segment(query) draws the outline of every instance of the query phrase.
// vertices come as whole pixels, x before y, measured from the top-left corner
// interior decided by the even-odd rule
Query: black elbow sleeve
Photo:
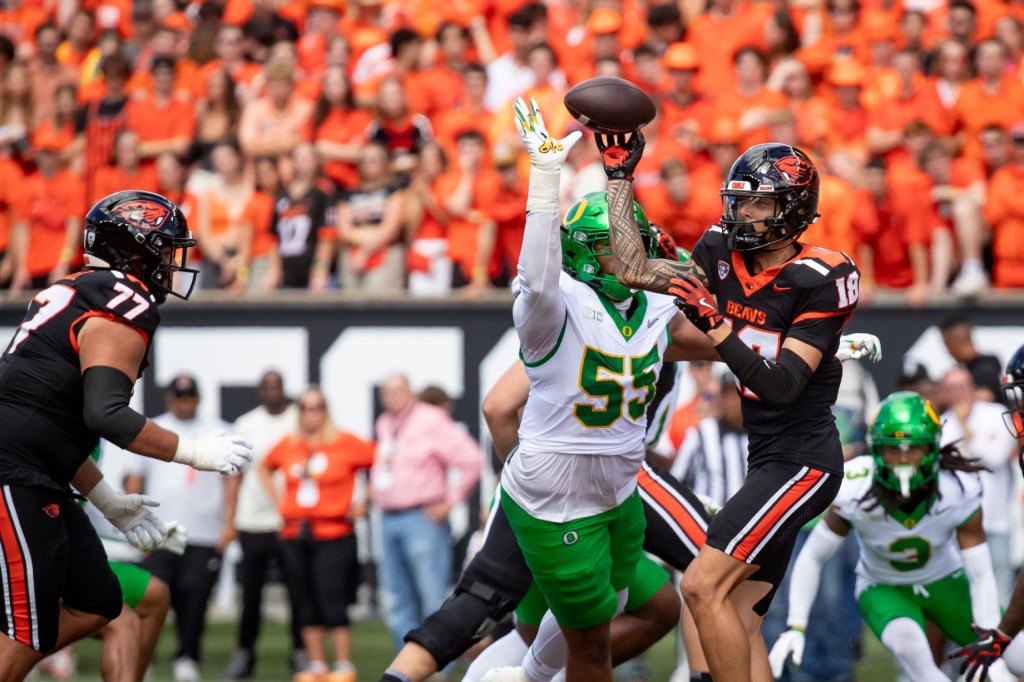
[[[742,384],[754,392],[765,406],[772,409],[780,409],[787,406],[800,394],[813,372],[807,364],[799,355],[788,349],[782,349],[777,362],[772,362],[762,357],[744,344],[735,334],[730,334],[728,338],[716,347],[720,355]]]
[[[126,448],[141,432],[146,422],[146,417],[131,409],[129,404],[134,384],[125,373],[115,368],[105,366],[89,367],[83,374],[83,417],[86,427],[119,447]]]

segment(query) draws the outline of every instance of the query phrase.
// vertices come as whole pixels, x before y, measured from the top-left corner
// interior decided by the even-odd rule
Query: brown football
[[[569,90],[564,97],[564,104],[571,115],[584,127],[596,133],[624,133],[638,130],[653,120],[656,114],[655,103],[643,90],[633,83],[622,78],[601,76],[589,79],[578,84]]]

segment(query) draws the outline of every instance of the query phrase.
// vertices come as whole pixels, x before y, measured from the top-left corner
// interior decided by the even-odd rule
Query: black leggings
[[[353,600],[358,572],[357,542],[354,533],[335,540],[298,539],[281,541],[281,550],[290,596],[293,602],[293,612],[300,627],[323,626],[330,628],[345,627],[349,625],[347,609]]]
[[[263,590],[268,581],[270,569],[273,564],[279,564],[283,574],[283,562],[280,557],[280,541],[276,532],[262,533],[239,532],[239,540],[242,550],[242,558],[238,569],[243,593],[238,639],[239,648],[252,652],[255,647],[262,621],[262,602]],[[303,649],[303,645],[294,613],[291,618],[292,646],[295,650]]]

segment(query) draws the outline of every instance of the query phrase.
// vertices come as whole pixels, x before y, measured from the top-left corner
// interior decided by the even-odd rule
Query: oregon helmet
[[[1011,433],[1017,438],[1024,438],[1024,344],[1014,354],[1007,365],[1005,374],[1002,378],[1002,388],[1009,411],[1004,414],[1004,419]]]
[[[900,391],[892,394],[882,402],[869,428],[867,442],[875,464],[874,480],[884,488],[897,492],[905,498],[910,497],[913,490],[919,489],[935,480],[939,471],[941,426],[939,418],[932,404],[918,393],[910,391]],[[907,447],[918,445],[925,447],[925,455],[919,463],[904,465],[889,465],[882,454],[884,446]]]
[[[619,283],[615,275],[603,273],[597,255],[610,255],[607,196],[606,192],[593,192],[584,196],[569,209],[561,226],[562,262],[563,270],[572,277],[591,286],[599,293],[613,300],[624,300],[632,296],[635,291]],[[639,204],[634,202],[634,217],[643,237],[647,257],[652,258],[656,255],[657,244],[651,232],[648,220]],[[598,245],[604,246],[599,254],[597,250]]]
[[[743,153],[733,164],[720,193],[723,199],[723,213],[720,223],[725,233],[727,247],[733,251],[756,251],[791,238],[796,239],[818,217],[819,176],[813,163],[804,152],[792,146],[778,143],[768,143],[753,146]],[[757,231],[754,222],[744,219],[742,208],[753,202],[760,202],[768,198],[774,207],[770,216],[762,220],[766,229]]]
[[[196,246],[182,212],[174,203],[159,194],[137,190],[125,190],[110,195],[97,202],[86,215],[84,238],[85,267],[117,270],[137,277],[148,287],[158,303],[165,302],[168,293],[187,300],[193,290],[198,271],[185,267],[188,248]],[[191,276],[185,281],[175,282],[175,273],[185,273]]]

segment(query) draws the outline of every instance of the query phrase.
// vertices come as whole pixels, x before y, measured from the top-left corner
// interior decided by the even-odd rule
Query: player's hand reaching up
[[[185,464],[201,471],[216,471],[226,475],[240,474],[253,459],[252,442],[238,435],[225,436],[225,430],[218,430],[193,439],[179,437],[178,447],[172,461]]]
[[[516,128],[530,156],[533,167],[541,170],[556,171],[560,170],[570,149],[582,136],[582,132],[576,131],[559,140],[551,137],[547,130],[542,116],[535,101],[531,98],[529,105],[521,98],[517,98],[513,104]]]
[[[882,350],[880,341],[877,336],[864,333],[855,333],[841,336],[836,356],[840,361],[855,360],[868,357],[874,364],[882,360]]]
[[[1012,640],[1007,637],[997,628],[985,629],[972,625],[975,632],[978,636],[978,640],[951,653],[948,659],[963,658],[959,673],[969,680],[980,682],[984,682],[988,677],[989,668],[1000,659]]]
[[[138,494],[127,494],[117,491],[101,479],[86,497],[114,526],[123,532],[130,543],[143,550],[153,550],[167,537],[168,529],[164,523],[150,508],[159,506],[159,502],[147,496]]]
[[[799,667],[802,661],[805,642],[805,636],[802,629],[791,628],[785,632],[781,634],[769,653],[769,661],[773,677],[777,679],[783,675],[787,661],[791,655],[794,666]]]
[[[601,154],[603,166],[608,179],[626,179],[631,180],[645,148],[645,139],[641,131],[638,130],[628,134],[624,134],[606,135],[600,134],[596,136],[597,147]]]

